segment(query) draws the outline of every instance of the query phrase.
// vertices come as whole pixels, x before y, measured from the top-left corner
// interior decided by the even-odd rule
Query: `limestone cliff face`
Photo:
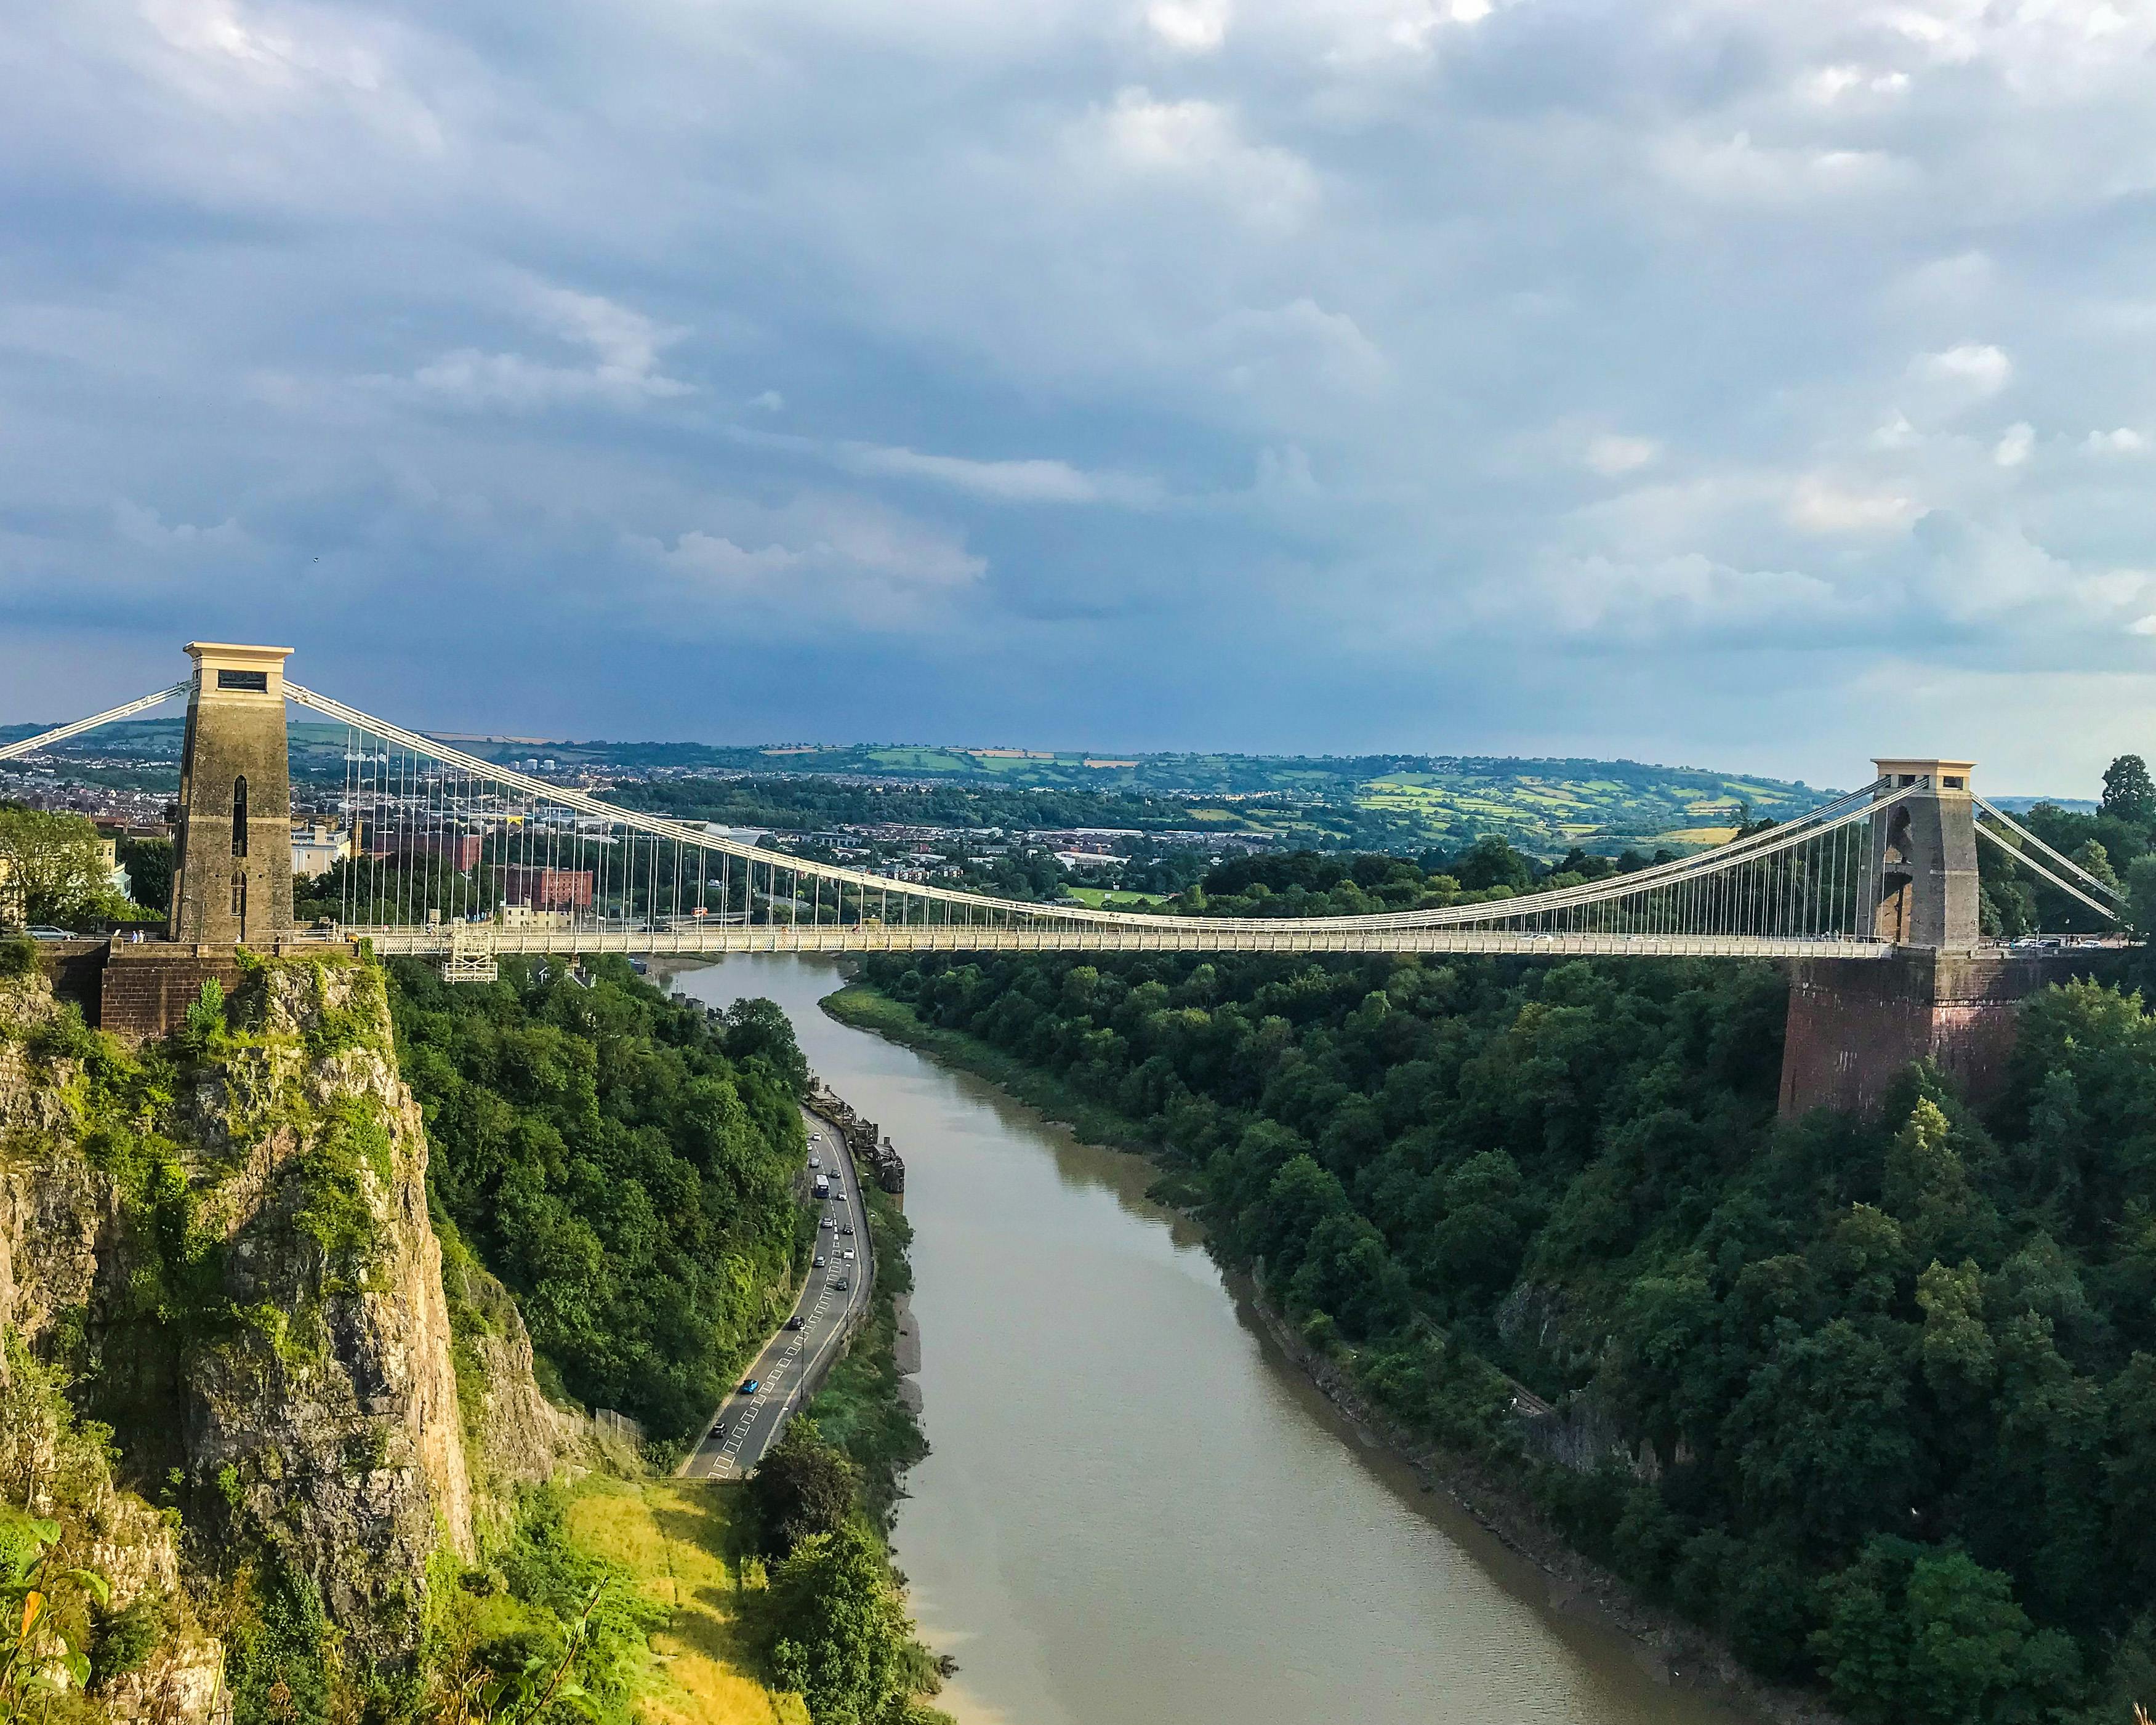
[[[514,1485],[548,1476],[577,1442],[578,1427],[540,1394],[521,1320],[491,1278],[454,1251],[454,1317],[426,1199],[427,1143],[418,1109],[398,1076],[380,973],[358,965],[272,964],[253,975],[234,1004],[235,1031],[204,1021],[187,1048],[134,1058],[96,1042],[60,1013],[38,978],[0,978],[0,1325],[18,1347],[77,1373],[76,1397],[112,1425],[125,1476],[186,1510],[190,1558],[213,1567],[242,1553],[315,1583],[347,1656],[392,1669],[408,1664],[419,1645],[433,1559],[475,1556],[475,1503],[500,1505]],[[177,1546],[165,1516],[107,1482],[105,1558],[152,1590],[184,1592]],[[214,1647],[190,1626],[173,1635],[173,1657],[214,1671]],[[154,1708],[146,1688],[131,1709],[120,1684],[108,1702],[121,1717]],[[168,1682],[166,1717],[202,1718],[208,1693],[174,1707]],[[0,1493],[21,1500],[0,1453]],[[18,1379],[41,1369],[22,1353]]]
[[[417,1645],[429,1557],[441,1544],[467,1560],[474,1554],[471,1501],[440,1255],[425,1203],[426,1143],[418,1108],[397,1074],[377,971],[274,968],[259,978],[259,1025],[245,1048],[199,1073],[182,1110],[207,1161],[225,1170],[203,1201],[198,1224],[223,1242],[223,1296],[245,1319],[195,1352],[186,1384],[186,1451],[194,1476],[217,1482],[227,1506],[258,1527],[275,1528],[281,1554],[319,1583],[329,1615],[370,1658],[397,1661]]]

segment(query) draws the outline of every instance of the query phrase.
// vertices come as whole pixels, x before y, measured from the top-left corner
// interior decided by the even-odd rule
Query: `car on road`
[[[726,1429],[723,1421],[715,1421],[711,1429],[710,1435],[713,1439],[721,1439],[725,1436]]]
[[[746,1395],[754,1395],[760,1389],[760,1381],[753,1377],[744,1380],[740,1388],[738,1393]]]
[[[849,1223],[839,1225],[838,1231],[841,1235],[847,1237],[853,1237],[855,1231],[853,1226]]]
[[[808,1166],[812,1171],[821,1168],[820,1156],[812,1152],[808,1158]]]
[[[849,1248],[841,1254],[844,1261],[850,1262],[855,1260],[855,1252]]]
[[[45,926],[32,926],[26,932],[30,938],[41,941],[75,939],[79,937],[69,931]]]
[[[827,1215],[819,1219],[819,1226],[820,1230],[828,1230],[833,1228],[834,1224],[832,1218]]]
[[[827,1260],[825,1255],[819,1254],[813,1258],[813,1266],[819,1268],[825,1266]]]
[[[788,1331],[796,1332],[802,1330],[803,1327],[803,1320],[798,1314],[789,1317],[784,1322],[783,1328]]]
[[[844,1292],[850,1291],[850,1282],[844,1278],[841,1277],[833,1281],[830,1285],[833,1290]]]

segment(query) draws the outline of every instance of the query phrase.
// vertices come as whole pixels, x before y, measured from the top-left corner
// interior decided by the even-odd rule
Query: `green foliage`
[[[366,1101],[348,1096],[337,1098],[328,1109],[305,1153],[293,1163],[286,1177],[299,1183],[302,1195],[293,1220],[332,1260],[363,1250],[376,1237],[375,1209],[393,1178],[393,1145],[385,1124]]]
[[[234,1725],[327,1725],[336,1688],[333,1639],[319,1588],[311,1579],[289,1568],[272,1554],[244,1568],[238,1579],[235,1606],[226,1630],[226,1682],[230,1691]]]
[[[2140,756],[2128,754],[2117,758],[2103,774],[2103,793],[2100,805],[2101,814],[2127,824],[2144,827],[2156,824],[2156,783],[2153,783],[2145,762]]]
[[[90,1681],[91,1671],[87,1630],[88,1607],[105,1604],[110,1590],[104,1577],[94,1569],[69,1566],[59,1548],[63,1532],[58,1521],[18,1517],[10,1527],[0,1552],[0,1725],[49,1718],[53,1702]]]
[[[2014,1599],[2008,1577],[1976,1564],[1965,1552],[1882,1537],[1868,1541],[1858,1562],[1820,1584],[1825,1624],[1810,1637],[1823,1673],[1839,1702],[1866,1725],[2010,1725],[2055,1717],[2060,1700],[2077,1686],[2079,1658],[2071,1640],[2058,1630],[2033,1631],[2027,1615]]]
[[[715,1024],[701,1008],[677,1006],[613,960],[599,963],[588,990],[557,968],[510,963],[495,985],[450,987],[420,964],[397,964],[391,975],[400,1062],[428,1117],[432,1190],[471,1249],[516,1295],[536,1346],[579,1400],[627,1411],[667,1436],[685,1436],[721,1399],[736,1362],[776,1321],[789,1293],[799,1230],[792,1183],[806,1149],[795,1099],[801,1060],[782,1014],[744,1009]]]
[[[95,825],[81,815],[0,806],[0,922],[15,920],[29,926],[86,927],[100,917],[125,915],[128,906],[110,887]]]
[[[175,846],[170,838],[123,839],[117,846],[117,860],[128,876],[131,898],[136,905],[162,914],[169,912],[175,868]]]
[[[916,1687],[912,1626],[880,1546],[868,1529],[857,1521],[803,1538],[773,1571],[769,1662],[779,1684],[803,1696],[814,1725],[900,1725]]]
[[[645,1662],[647,1635],[668,1620],[665,1609],[639,1596],[624,1570],[581,1550],[568,1535],[567,1494],[549,1485],[526,1494],[499,1568],[509,1595],[526,1610],[463,1651],[450,1676],[451,1704],[443,1712],[446,1725],[458,1717],[525,1722],[549,1717],[562,1725],[578,1715],[626,1724],[638,1674]]]
[[[0,937],[0,978],[17,978],[32,975],[38,968],[37,943],[28,937]]]
[[[835,1531],[855,1513],[860,1483],[859,1472],[841,1450],[824,1440],[811,1418],[798,1417],[788,1427],[781,1442],[766,1454],[749,1482],[747,1496],[756,1510],[763,1549],[773,1555],[783,1554],[804,1538]]]
[[[1764,966],[1128,956],[1092,958],[875,958],[865,978],[988,1066],[1019,1071],[1161,1148],[1171,1186],[1205,1215],[1214,1243],[1392,1414],[1513,1480],[1581,1547],[1720,1633],[1769,1676],[1828,1680],[1851,1707],[1901,1708],[1897,1717],[2014,1720],[2093,1698],[2156,1594],[2156,1021],[2136,996],[2079,983],[2026,1002],[2005,1098],[1980,1121],[1927,1070],[1907,1074],[1875,1126],[1830,1117],[1776,1121],[1784,985]],[[1512,1415],[1512,1382],[1614,1423],[1629,1448],[1581,1472],[1557,1464],[1534,1423]],[[1418,886],[1383,865],[1271,887],[1254,866],[1235,894],[1247,902]],[[1650,1444],[1658,1467],[1642,1481],[1632,1462]],[[1919,1690],[1944,1711],[1913,1712]]]
[[[118,1611],[94,1613],[94,1634],[90,1650],[90,1686],[93,1692],[103,1689],[116,1679],[140,1670],[170,1631],[170,1602],[153,1595],[144,1594]]]
[[[203,979],[198,999],[186,1007],[180,1034],[182,1046],[198,1058],[207,1056],[221,1043],[227,1029],[224,993],[221,983],[213,977]]]

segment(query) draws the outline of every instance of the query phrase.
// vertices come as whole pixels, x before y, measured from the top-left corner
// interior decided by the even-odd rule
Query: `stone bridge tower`
[[[1977,844],[1970,782],[1974,762],[1931,759],[1876,759],[1876,803],[1883,803],[1905,790],[1912,793],[1873,814],[1870,854],[1875,863],[1866,891],[1876,935],[1898,946],[1933,952],[1974,952],[1980,939]]]
[[[1982,947],[1972,762],[1896,757],[1879,759],[1865,899],[1875,932],[1897,949],[1887,960],[1801,960],[1793,967],[1780,1096],[1785,1118],[1822,1106],[1864,1114],[1875,1113],[1889,1086],[1913,1060],[1931,1060],[1974,1100],[1984,1101],[2002,1084],[2015,1036],[2016,1002],[2070,972],[2071,961]]]
[[[175,942],[268,949],[289,935],[292,924],[290,802],[283,665],[291,649],[192,642],[186,649],[197,667],[186,718],[169,935]]]

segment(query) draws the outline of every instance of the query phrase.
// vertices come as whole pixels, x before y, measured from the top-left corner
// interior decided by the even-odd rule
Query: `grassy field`
[[[1113,891],[1099,888],[1065,886],[1065,896],[1095,909],[1106,906],[1164,903],[1166,895],[1132,891]]]
[[[759,1681],[742,1620],[761,1589],[761,1566],[751,1559],[745,1575],[729,1550],[730,1507],[739,1486],[673,1480],[634,1482],[593,1475],[582,1483],[569,1511],[569,1533],[580,1548],[629,1571],[644,1596],[671,1609],[671,1619],[649,1636],[654,1661],[635,1706],[639,1717],[652,1725],[808,1725],[808,1715],[798,1696],[775,1696]]]

